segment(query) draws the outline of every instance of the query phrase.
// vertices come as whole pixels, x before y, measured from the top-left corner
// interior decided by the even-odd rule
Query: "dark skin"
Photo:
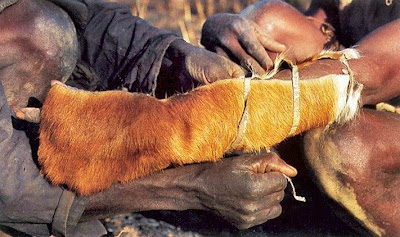
[[[327,170],[336,170],[337,166],[331,166],[326,161],[331,160],[338,164],[343,164],[337,174],[342,175],[338,182],[345,187],[351,187],[357,199],[358,204],[367,214],[369,219],[376,227],[366,226],[373,232],[389,236],[399,235],[400,227],[398,221],[400,212],[397,198],[400,194],[399,177],[400,158],[399,160],[400,147],[395,136],[400,128],[399,123],[399,115],[369,110],[363,110],[355,121],[345,126],[336,128],[327,134],[324,139],[309,136],[305,143],[305,149],[309,156],[305,157],[308,161],[315,160],[326,164]],[[371,105],[388,100],[400,95],[400,72],[399,68],[400,60],[398,53],[400,46],[398,39],[400,35],[400,19],[387,24],[363,38],[357,45],[362,57],[357,60],[349,60],[350,67],[354,71],[355,79],[364,85],[364,89],[362,93],[362,103]],[[268,32],[278,22],[292,17],[281,17],[288,14],[297,17],[299,13],[290,13],[284,3],[275,1],[263,1],[259,7],[250,14],[251,19],[261,23]],[[319,29],[317,24],[309,22],[303,22],[305,26],[298,22],[292,23],[296,28],[276,28],[272,35],[278,36],[273,40],[286,39],[285,47],[292,49],[292,55],[312,55],[312,51],[304,51],[304,47],[298,47],[301,42],[288,36],[298,34],[310,36],[316,30],[304,31],[307,27]],[[300,79],[313,78],[333,73],[342,74],[343,65],[339,62],[334,60],[320,60],[300,71]],[[213,35],[214,31],[203,30],[203,36],[210,42],[214,42],[217,46],[211,47],[210,51],[217,47],[227,49],[221,54],[230,56],[228,52],[237,51],[238,41],[228,41],[224,39],[233,39],[232,34],[239,35],[246,31],[233,31],[220,35]],[[252,11],[251,6],[239,15],[218,15],[209,19],[206,25],[211,25],[215,28],[227,29],[227,25],[221,19],[229,16],[231,25],[241,26],[243,19],[247,20],[242,13]],[[274,57],[274,51],[259,47],[257,52],[246,51],[242,59],[250,57],[261,67],[262,61],[258,60],[261,54]],[[290,70],[284,70],[278,73],[278,77],[290,79]],[[241,48],[244,50],[259,40],[254,38]],[[279,6],[283,7],[280,18],[273,17]],[[315,48],[320,48],[324,44],[316,41],[309,46]],[[269,6],[273,9],[274,14],[267,16],[260,9],[269,12]],[[310,148],[312,144],[323,148],[316,150]],[[302,57],[293,57],[296,62],[302,62]],[[328,141],[332,142],[333,149],[327,148]],[[311,167],[317,173],[321,170],[317,167]],[[282,157],[288,161],[296,157]],[[331,180],[336,180],[338,176],[331,176]],[[313,36],[320,37],[320,32]],[[318,16],[324,16],[320,11]],[[234,56],[232,60],[239,60]],[[221,42],[228,43],[223,46]]]
[[[101,193],[90,196],[89,202],[82,219],[98,218],[119,213],[152,210],[186,210],[190,209],[207,210],[222,217],[239,228],[248,228],[263,223],[280,215],[281,211],[280,203],[283,198],[287,182],[282,173],[293,176],[298,172],[292,167],[288,165],[274,153],[259,155],[245,155],[233,158],[224,159],[220,162],[186,166],[167,170],[145,177],[124,185],[118,184]]]
[[[309,21],[295,9],[284,2],[275,1],[260,1],[254,6],[250,6],[237,15],[231,14],[218,14],[208,19],[203,28],[202,35],[202,41],[207,49],[220,53],[225,56],[231,56],[233,61],[245,61],[253,63],[248,68],[261,68],[266,71],[270,66],[263,63],[261,59],[270,58],[274,59],[276,52],[273,48],[269,49],[268,45],[284,44],[288,51],[287,56],[295,62],[299,63],[322,51],[325,41],[317,23],[324,19],[325,14],[318,14],[318,19],[313,22]],[[362,59],[349,61],[351,67],[355,74],[356,80],[364,85],[362,100],[364,104],[372,104],[387,100],[399,95],[399,73],[397,65],[400,61],[400,57],[397,53],[400,44],[397,40],[400,26],[399,19],[386,25],[370,34],[357,43]],[[308,78],[312,76],[321,76],[327,73],[335,73],[340,74],[343,67],[340,63],[330,60],[321,60],[302,71],[301,78]],[[256,37],[246,38],[245,44],[239,38],[248,31],[242,25],[252,25],[255,21],[258,25],[257,32],[261,29],[269,35],[269,42],[262,47],[251,47],[263,43]],[[312,39],[306,45],[302,44],[308,39]],[[236,54],[232,57],[232,52],[243,52],[240,54]],[[284,70],[281,75],[289,75]],[[257,73],[263,73],[261,69]],[[305,33],[308,37],[304,38]]]
[[[246,8],[239,14],[229,14],[225,13],[217,14],[209,18],[205,23],[202,30],[202,36],[201,43],[208,49],[228,57],[237,62],[250,71],[254,71],[259,74],[263,74],[273,67],[273,61],[277,53],[285,52],[288,57],[295,62],[301,62],[321,51],[325,42],[324,37],[315,25],[311,24],[302,14],[288,4],[278,1],[261,1]],[[303,32],[309,32],[308,37],[304,37]]]
[[[321,164],[326,168],[331,170],[333,175],[327,177],[354,193],[358,204],[368,215],[367,223],[372,223],[375,228],[367,227],[373,232],[386,236],[397,236],[400,230],[400,226],[398,222],[399,214],[399,209],[398,205],[400,192],[399,172],[400,164],[399,157],[400,153],[398,140],[394,138],[394,134],[397,134],[400,130],[399,122],[400,118],[398,114],[383,112],[367,109],[362,109],[360,117],[348,124],[333,130],[329,133],[325,133],[325,137],[321,138],[322,130],[313,131],[306,135],[304,144],[307,155],[307,160],[314,164]],[[312,166],[313,171],[319,175],[320,170],[320,166]],[[330,188],[321,183],[324,190]],[[331,163],[338,164],[337,166],[332,166]]]
[[[42,101],[50,85],[50,81],[55,79],[66,80],[75,66],[78,52],[76,34],[70,19],[60,8],[44,0],[40,0],[34,3],[26,0],[21,0],[13,6],[7,9],[0,16],[0,47],[5,50],[0,51],[0,77],[10,104],[15,109],[20,109],[26,106],[27,99],[32,96]],[[174,65],[166,69],[182,76],[187,84],[206,84],[222,78],[232,78],[244,76],[245,72],[240,66],[225,58],[201,48],[195,47],[181,40],[176,40],[182,42],[173,42],[168,50],[174,57]],[[180,89],[183,81],[175,82]],[[42,29],[47,24],[49,29]],[[63,38],[58,36],[64,34]],[[160,87],[161,91],[166,89]],[[166,80],[164,77],[159,80]]]
[[[89,202],[81,220],[87,220],[135,211],[154,210],[179,210],[196,209],[207,210],[220,216],[240,228],[247,228],[264,222],[280,215],[281,209],[279,204],[283,197],[283,191],[286,186],[286,179],[282,174],[292,177],[296,175],[297,170],[287,164],[274,153],[251,156],[242,156],[210,164],[200,164],[170,169],[126,184],[116,184],[108,190],[89,197]],[[67,77],[76,63],[76,47],[55,47],[52,43],[64,40],[65,35],[75,31],[71,22],[59,9],[49,2],[42,0],[33,1],[27,0],[20,0],[15,6],[11,7],[0,14],[0,23],[10,27],[0,27],[0,80],[5,87],[5,91],[8,101],[16,111],[26,106],[27,100],[32,95],[42,101],[52,79]],[[245,72],[241,67],[221,56],[185,43],[174,41],[168,50],[168,56],[172,55],[179,66],[171,69],[179,74],[183,75],[190,81],[196,81],[200,83],[208,83],[221,79],[243,76]],[[55,35],[50,31],[43,31],[37,22],[51,20],[53,16],[62,16],[54,27],[64,33]],[[41,45],[50,45],[52,49],[57,50],[65,49],[66,51],[59,54],[46,54],[48,49]],[[26,83],[32,86],[32,90],[23,89]],[[59,70],[58,66],[66,64],[67,68]],[[15,44],[19,39],[23,39],[24,44]],[[66,63],[66,57],[73,58]],[[34,10],[40,5],[41,11]],[[169,79],[159,77],[160,81]],[[13,21],[13,19],[24,19],[20,21]],[[34,65],[41,65],[40,70]],[[28,37],[34,35],[39,37]]]
[[[97,218],[124,212],[146,210],[158,210],[173,209],[177,210],[196,209],[208,210],[221,216],[240,228],[247,228],[259,224],[280,214],[278,202],[272,201],[276,197],[278,201],[285,184],[278,190],[275,186],[269,184],[269,179],[273,179],[275,172],[268,172],[269,168],[256,173],[253,165],[257,165],[257,159],[261,159],[268,164],[274,163],[270,156],[275,156],[275,159],[280,160],[275,154],[243,159],[228,159],[212,164],[203,164],[172,169],[144,178],[128,184],[114,186],[108,191],[90,197],[89,205],[84,215],[85,219]],[[387,91],[397,87],[393,84],[387,88],[381,86],[387,79],[396,84],[396,72],[393,77],[386,78],[378,76],[378,80],[372,66],[381,68],[383,76],[392,69],[388,65],[396,61],[373,59],[366,56],[359,60],[350,62],[358,80],[363,82],[366,86],[363,96],[365,102],[372,103],[377,99],[376,90],[382,94],[379,98],[390,97]],[[322,60],[300,72],[302,77],[307,78],[308,76],[325,75],[329,73],[341,73],[342,65],[338,62],[330,60]],[[359,48],[366,55],[379,55],[380,51],[371,46],[375,45],[374,40],[379,39],[386,41],[390,39],[388,34],[384,32],[365,42]],[[264,191],[260,196],[253,193],[255,186],[259,181],[262,185],[258,184]],[[245,167],[244,177],[233,171],[239,169],[235,163]],[[223,197],[225,193],[235,193],[246,191],[244,196],[228,195],[229,199]],[[291,176],[296,174],[284,169],[275,169],[274,170],[284,172]],[[289,78],[289,71],[281,71],[282,78]],[[185,49],[176,48],[177,54],[185,55]],[[204,172],[202,167],[217,170],[210,173]],[[279,175],[280,183],[287,183],[281,174]],[[364,182],[360,185],[369,185],[368,179],[360,179]],[[180,179],[189,173],[189,177],[185,180]],[[396,52],[388,49],[386,53],[392,53]],[[268,53],[266,46],[261,49]],[[285,167],[281,162],[277,167]],[[257,175],[257,179],[251,178],[255,174]],[[246,182],[234,182],[238,179]],[[266,200],[264,196],[273,197]],[[225,186],[226,182],[233,186]],[[303,55],[297,54],[293,50],[293,55]],[[190,183],[186,180],[196,180]],[[371,91],[368,95],[365,91]],[[376,169],[382,169],[378,165]],[[243,205],[235,205],[239,202]],[[322,46],[316,44],[317,48]],[[159,195],[154,196],[158,191]],[[253,207],[259,204],[258,208]],[[396,227],[395,222],[392,226]],[[397,37],[394,33],[393,37]]]

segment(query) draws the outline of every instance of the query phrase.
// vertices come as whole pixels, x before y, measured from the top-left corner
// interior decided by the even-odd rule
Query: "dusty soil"
[[[103,220],[103,224],[105,225],[107,230],[109,234],[105,236],[115,236],[120,234],[120,236],[131,237],[139,236],[146,237],[176,236],[179,237],[196,237],[201,235],[191,231],[184,231],[180,228],[163,221],[145,217],[141,214],[137,213],[131,213],[117,216]]]

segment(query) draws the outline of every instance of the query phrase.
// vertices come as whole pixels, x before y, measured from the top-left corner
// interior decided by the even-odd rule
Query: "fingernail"
[[[19,110],[15,112],[15,116],[18,118],[23,120],[24,118],[24,113]]]
[[[292,166],[289,165],[288,167],[290,168],[295,175],[293,176],[297,175],[298,171],[297,173],[297,169]]]

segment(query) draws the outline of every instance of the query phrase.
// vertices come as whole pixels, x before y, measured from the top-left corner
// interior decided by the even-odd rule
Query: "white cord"
[[[298,196],[296,193],[296,191],[293,183],[290,177],[289,177],[284,174],[282,175],[287,179],[290,184],[292,189],[292,193],[295,200],[302,202],[306,202],[306,198],[301,196]]]

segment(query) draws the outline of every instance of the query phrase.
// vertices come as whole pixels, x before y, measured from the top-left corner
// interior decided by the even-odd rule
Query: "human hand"
[[[287,180],[282,173],[290,177],[296,176],[297,172],[295,168],[287,164],[274,153],[270,153],[259,155],[246,155],[230,159],[224,159],[220,162],[204,164],[202,170],[198,173],[196,181],[198,185],[197,191],[197,195],[204,208],[221,216],[228,221],[239,228],[249,228],[263,223],[270,219],[278,217],[281,213],[281,207],[280,203],[284,196],[284,190],[287,184]]]
[[[225,56],[233,60],[249,71],[259,74],[264,74],[265,72],[273,67],[273,62],[267,52],[280,53],[286,50],[286,46],[276,41],[270,36],[264,33],[262,29],[254,22],[236,14],[220,13],[222,14],[216,14],[208,19],[203,26],[202,31],[201,43],[209,50]]]
[[[243,68],[226,58],[204,49],[190,45],[182,40],[175,40],[171,44],[166,53],[167,58],[172,61],[174,73],[174,79],[179,78],[180,87],[186,90],[191,89],[194,84],[208,84],[218,80],[241,77],[245,75],[245,72]]]
[[[15,111],[15,116],[19,119],[24,120],[28,122],[35,123],[39,123],[40,121],[40,108],[28,107],[24,107],[26,108],[19,109]]]
[[[233,158],[227,158],[215,163],[203,163],[168,169],[136,180],[125,184],[114,184],[110,189],[90,196],[88,204],[84,214],[84,219],[102,218],[120,213],[154,210],[185,210],[192,209],[207,210],[220,216],[239,228],[248,228],[265,222],[280,215],[281,211],[280,201],[284,198],[284,192],[287,182],[282,173],[293,178],[297,173],[296,169],[287,164],[274,153],[259,155],[245,155]]]
[[[19,109],[17,107],[14,111],[16,119],[17,118],[24,121],[32,123],[40,123],[41,118],[40,116],[41,112],[41,108],[33,107],[26,107]],[[51,86],[58,85],[71,88],[78,90],[79,89],[68,86],[65,84],[57,80],[52,80],[51,82]]]

